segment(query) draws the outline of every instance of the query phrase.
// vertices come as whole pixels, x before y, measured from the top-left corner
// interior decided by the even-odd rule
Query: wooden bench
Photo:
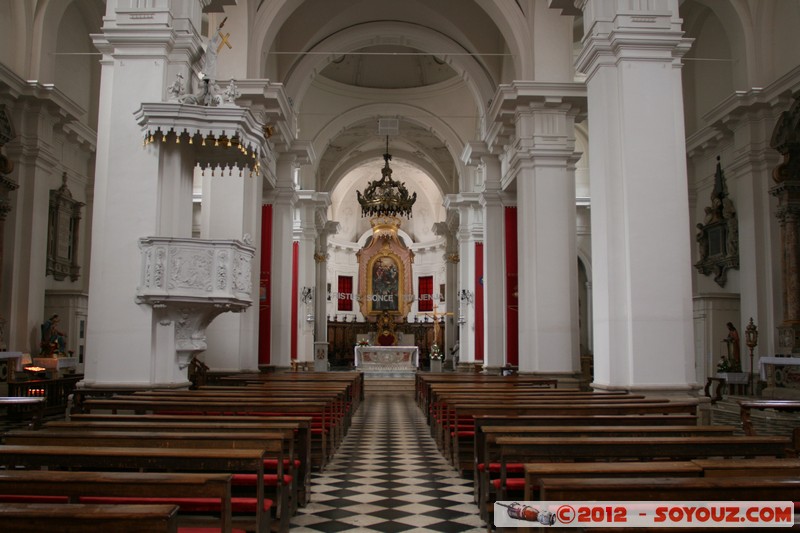
[[[479,415],[473,417],[474,430],[460,430],[457,435],[458,443],[453,445],[460,453],[460,466],[471,469],[483,460],[484,454],[484,442],[482,432],[483,427],[490,426],[498,427],[509,426],[639,426],[692,426],[697,425],[697,416],[680,414],[654,415],[593,415],[585,416],[579,415],[571,416],[535,415],[508,416],[502,415]],[[462,452],[466,444],[472,455],[472,466],[465,466],[467,461],[466,454]]]
[[[278,432],[220,433],[139,432],[85,431],[78,432],[65,430],[43,429],[38,431],[12,431],[3,435],[4,444],[22,446],[46,446],[50,445],[78,447],[90,445],[95,447],[205,449],[254,449],[265,453],[264,471],[269,467],[274,469],[275,474],[262,473],[262,491],[271,490],[269,495],[276,505],[277,514],[281,519],[281,529],[288,528],[288,520],[296,509],[297,497],[296,485],[291,475],[284,475],[284,456],[288,457],[290,466],[293,460],[292,435]],[[235,473],[232,483],[236,487],[247,487],[246,492],[251,492],[257,482],[255,473]]]
[[[631,460],[645,461],[659,459],[686,460],[719,457],[768,457],[779,458],[785,456],[788,439],[781,437],[713,436],[664,437],[654,436],[640,437],[497,437],[496,442],[500,452],[500,463],[501,487],[505,485],[507,477],[507,465],[511,463],[543,462]]]
[[[607,477],[701,477],[703,473],[703,468],[692,461],[642,461],[640,462],[600,462],[578,463],[556,463],[548,462],[528,463],[524,465],[524,500],[529,501],[541,499],[539,493],[541,480],[545,478],[584,478]]]
[[[39,533],[47,531],[57,531],[61,533],[142,533],[146,532],[159,533],[178,533],[176,518],[178,507],[173,505],[96,505],[74,504],[1,504],[0,509],[0,530],[17,533]]]
[[[446,457],[451,455],[450,440],[451,432],[469,428],[473,423],[473,417],[468,414],[458,414],[457,409],[472,406],[482,407],[491,406],[511,406],[515,408],[543,406],[598,404],[663,403],[661,399],[648,399],[640,395],[616,394],[601,394],[542,390],[521,393],[509,392],[499,395],[494,394],[488,395],[442,395],[437,402],[432,402],[429,420],[434,438]]]
[[[788,501],[796,502],[800,501],[800,478],[726,477],[692,477],[688,478],[660,477],[638,478],[541,478],[540,483],[540,496],[542,501],[590,501],[594,500],[607,501]]]
[[[478,404],[462,404],[454,406],[452,418],[456,420],[473,419],[478,416],[491,415],[514,416],[552,416],[556,417],[595,416],[620,416],[680,414],[696,416],[697,403],[691,402],[631,403],[582,403],[555,404],[503,405],[490,406]],[[447,433],[447,437],[454,440],[452,446],[457,449],[460,427],[444,423],[441,431]],[[453,465],[460,470],[470,470],[474,461],[470,460],[462,464]]]
[[[67,446],[29,446],[1,445],[0,450],[0,464],[8,469],[15,468],[40,469],[84,469],[98,471],[121,470],[173,472],[255,473],[257,478],[256,495],[256,505],[254,519],[245,518],[247,526],[260,533],[267,533],[270,529],[270,512],[265,510],[264,483],[264,461],[267,457],[265,450],[251,449],[162,448]]]
[[[750,435],[755,435],[755,430],[752,421],[752,411],[769,409],[782,412],[796,412],[800,411],[800,401],[784,400],[759,400],[757,401],[740,401],[740,416],[745,434]]]
[[[22,500],[26,496],[48,496],[65,497],[69,503],[81,503],[81,497],[96,496],[142,499],[165,499],[151,504],[181,505],[186,499],[219,500],[220,510],[217,522],[222,533],[230,533],[232,527],[231,474],[199,474],[116,472],[52,471],[30,470],[0,471],[0,502],[6,500],[5,496],[12,496]],[[181,513],[179,508],[178,525],[209,525],[209,520]],[[124,501],[118,505],[128,506]]]
[[[306,404],[310,402],[316,403],[321,402],[328,404],[327,413],[323,413],[320,419],[321,426],[327,416],[326,428],[330,430],[332,450],[339,445],[348,427],[351,416],[345,396],[345,391],[340,387],[330,390],[291,390],[293,391],[265,389],[261,387],[217,387],[213,389],[174,391],[152,391],[135,393],[129,397],[136,400],[163,400],[167,402],[191,400],[201,402],[226,401],[288,401]]]
[[[322,469],[334,451],[328,446],[328,434],[331,428],[329,421],[329,405],[324,402],[253,400],[199,400],[183,399],[167,401],[162,398],[152,399],[136,399],[129,397],[116,397],[105,399],[87,399],[83,405],[84,412],[107,412],[116,413],[120,411],[144,414],[164,414],[201,417],[206,420],[209,416],[259,416],[263,417],[292,415],[299,416],[316,416],[318,421],[311,431],[312,439],[312,467]]]
[[[475,480],[477,500],[482,507],[494,501],[494,495],[499,491],[503,493],[508,489],[521,492],[525,484],[524,467],[523,462],[506,465],[508,475],[503,483],[496,477],[500,475],[500,450],[497,441],[505,437],[546,437],[550,438],[599,437],[629,438],[636,437],[653,437],[732,436],[735,428],[731,426],[664,426],[487,426],[482,427],[482,456],[476,458],[475,473]]]
[[[755,459],[702,459],[686,461],[607,462],[577,463],[528,463],[524,465],[525,478],[524,487],[524,499],[528,501],[540,499],[538,492],[541,479],[559,477],[573,478],[606,477],[797,477],[800,473],[800,460],[791,458],[781,459],[767,458]]]
[[[800,476],[800,459],[794,458],[756,458],[752,459],[702,459],[692,460],[692,463],[702,468],[704,477],[745,477],[749,476],[770,477]]]
[[[14,418],[24,418],[29,420],[28,426],[32,428],[38,427],[43,419],[46,405],[44,397],[11,396],[13,397],[0,397],[0,408],[5,408],[8,416]]]
[[[310,417],[211,417],[214,419],[195,417],[184,417],[165,415],[89,415],[75,415],[71,421],[54,421],[46,423],[43,427],[49,430],[81,431],[182,432],[188,433],[203,432],[219,432],[227,435],[267,430],[290,431],[294,442],[295,461],[293,465],[289,459],[284,459],[284,470],[296,479],[297,505],[306,506],[310,498],[310,464],[311,459],[310,434]]]

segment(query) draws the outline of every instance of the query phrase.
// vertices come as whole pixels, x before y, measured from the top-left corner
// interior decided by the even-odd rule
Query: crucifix
[[[441,328],[440,326],[439,319],[448,316],[453,316],[452,312],[437,313],[437,304],[434,304],[433,311],[429,312],[418,313],[418,314],[432,317],[434,325],[434,345],[438,346],[438,341]]]
[[[229,43],[228,38],[230,37],[230,33],[227,33],[223,35],[221,31],[219,31],[218,34],[221,40],[217,48],[217,53],[220,53],[219,52],[223,46],[224,45],[228,47],[228,49],[232,49],[232,45]]]

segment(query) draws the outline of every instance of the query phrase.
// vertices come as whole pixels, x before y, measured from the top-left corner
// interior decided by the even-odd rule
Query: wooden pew
[[[194,472],[255,473],[257,478],[255,519],[247,521],[249,527],[255,528],[258,533],[270,532],[270,513],[266,511],[263,485],[264,461],[268,454],[264,450],[252,449],[228,449],[144,448],[73,446],[25,446],[1,445],[0,450],[0,464],[7,469],[17,468],[38,469],[84,469],[97,471],[120,470],[175,472]]]
[[[524,465],[525,478],[524,487],[524,500],[529,501],[541,499],[538,490],[542,478],[636,477],[797,477],[800,473],[800,460],[792,458],[779,459],[773,458],[757,458],[755,459],[700,459],[685,461],[608,462],[576,463],[528,463]]]
[[[476,497],[480,507],[484,508],[487,503],[491,505],[497,492],[505,494],[506,490],[521,491],[525,484],[524,463],[507,464],[506,468],[509,474],[502,486],[499,479],[493,479],[492,473],[497,477],[500,473],[500,450],[497,441],[506,437],[534,438],[539,437],[557,438],[590,437],[612,437],[616,438],[651,437],[733,436],[735,428],[731,426],[680,426],[659,425],[655,426],[486,426],[482,427],[482,456],[476,458],[475,473]]]
[[[442,384],[449,384],[471,386],[476,386],[482,384],[492,384],[504,386],[521,386],[543,388],[558,389],[557,379],[515,375],[516,376],[507,376],[464,374],[454,374],[440,373],[434,374],[416,373],[415,388],[418,404],[423,411],[427,411],[431,388],[435,385]]]
[[[321,427],[312,428],[312,467],[322,469],[333,451],[328,445],[327,432],[331,426],[328,421],[329,413],[329,406],[326,402],[270,400],[211,400],[193,401],[189,399],[176,400],[168,402],[161,398],[155,399],[137,399],[122,396],[113,398],[87,399],[83,404],[84,413],[107,412],[116,413],[121,411],[144,414],[167,414],[185,416],[202,416],[204,420],[211,416],[270,416],[303,415],[314,413],[319,416]]]
[[[685,414],[696,416],[697,405],[694,401],[680,402],[642,403],[625,403],[601,402],[583,403],[573,402],[565,404],[539,404],[535,403],[511,406],[507,405],[460,404],[453,407],[453,414],[447,417],[458,420],[487,415],[520,416],[542,415],[561,417],[588,416],[612,416]],[[457,441],[458,437],[458,428],[444,423],[438,431]],[[471,468],[472,461],[465,465],[453,465],[457,468]]]
[[[171,391],[156,391],[138,392],[128,396],[132,399],[137,400],[164,401],[166,406],[168,402],[189,400],[201,402],[226,401],[268,401],[277,402],[286,401],[306,404],[310,402],[327,404],[320,418],[320,424],[331,432],[331,453],[340,443],[349,425],[350,415],[347,409],[343,390],[299,390],[291,391],[264,389],[260,387],[226,387],[214,389]],[[316,413],[308,413],[313,417]]]
[[[457,437],[459,442],[455,446],[459,451],[462,458],[461,467],[471,469],[483,460],[484,450],[483,427],[490,426],[500,427],[505,426],[652,426],[684,426],[697,425],[697,416],[680,414],[630,415],[595,415],[581,416],[527,415],[513,416],[501,415],[478,415],[473,417],[474,425],[474,431],[459,431]],[[471,444],[467,448],[472,452],[472,466],[466,466],[465,454],[461,452],[466,442]]]
[[[164,498],[165,502],[152,502],[156,504],[181,505],[176,500],[191,498],[216,499],[220,501],[221,509],[218,521],[221,533],[230,533],[232,525],[231,494],[231,474],[146,473],[130,472],[106,472],[19,470],[0,471],[0,502],[8,495],[19,497],[24,495],[45,496],[65,496],[70,503],[79,503],[82,496],[101,496],[125,498]],[[209,521],[181,514],[179,508],[178,525],[209,525]]]
[[[270,384],[283,383],[306,384],[312,387],[320,383],[335,383],[346,384],[350,392],[349,397],[355,409],[364,400],[363,373],[359,372],[311,372],[297,373],[283,372],[281,373],[243,373],[230,375],[219,378],[216,384],[226,385],[235,384],[241,385],[254,384]]]
[[[791,476],[796,477],[800,476],[800,459],[794,458],[755,458],[753,459],[702,459],[692,460],[692,463],[702,468],[704,477],[745,477],[749,476],[768,477],[782,477]]]
[[[77,447],[89,445],[97,447],[203,449],[254,449],[265,453],[265,458],[275,459],[276,475],[263,474],[261,481],[263,490],[270,486],[273,492],[270,496],[276,503],[277,513],[281,518],[281,529],[288,528],[288,520],[296,509],[297,496],[292,476],[284,476],[284,457],[288,456],[290,463],[293,459],[292,435],[278,432],[220,433],[137,432],[87,431],[78,432],[65,430],[44,429],[36,431],[11,431],[3,435],[4,443],[9,445],[24,446],[68,446]],[[249,478],[252,474],[235,474],[232,482],[234,486],[254,486],[256,481]]]
[[[548,462],[528,463],[524,465],[524,501],[540,500],[539,490],[542,478],[580,478],[613,477],[699,477],[703,476],[703,468],[692,461],[642,461],[640,462],[600,462],[578,463],[556,463]]]
[[[649,478],[543,478],[540,482],[540,497],[542,501],[590,501],[594,500],[607,501],[764,501],[800,501],[800,478],[724,477],[681,478],[667,477]]]
[[[451,431],[470,430],[474,420],[470,415],[459,415],[454,411],[461,406],[512,406],[517,407],[543,405],[598,403],[659,403],[664,400],[646,399],[640,395],[617,394],[613,393],[608,395],[582,392],[539,390],[522,391],[511,390],[503,393],[476,394],[450,393],[441,394],[431,403],[428,421],[431,427],[432,435],[445,455],[449,455],[448,440]]]
[[[748,400],[739,402],[740,408],[740,416],[745,434],[752,435],[756,434],[752,421],[752,411],[769,409],[782,412],[796,412],[800,411],[800,401],[796,400]]]
[[[5,408],[9,417],[23,416],[30,420],[28,426],[32,428],[38,427],[43,419],[45,408],[45,397],[34,397],[14,396],[10,397],[0,397],[0,408]]]
[[[211,419],[203,417],[185,417],[165,415],[74,415],[72,421],[54,421],[46,423],[43,427],[48,430],[82,431],[183,432],[187,433],[206,432],[218,432],[226,435],[260,431],[293,431],[294,449],[296,460],[294,464],[285,459],[284,470],[296,479],[297,503],[300,507],[308,504],[310,497],[310,464],[311,459],[310,434],[310,417],[215,417]]]
[[[40,533],[44,531],[57,531],[61,533],[178,533],[176,518],[178,507],[173,505],[96,505],[74,504],[1,504],[0,509],[0,530],[17,533]]]

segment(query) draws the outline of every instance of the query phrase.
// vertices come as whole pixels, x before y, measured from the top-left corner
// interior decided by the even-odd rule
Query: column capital
[[[291,140],[289,145],[276,146],[276,155],[279,163],[287,162],[296,166],[311,164],[317,158],[311,141],[301,140]]]
[[[583,5],[584,27],[588,30],[584,40],[584,45],[575,63],[577,71],[586,74],[588,82],[599,69],[606,66],[618,67],[620,61],[636,61],[667,62],[680,67],[683,55],[689,51],[693,40],[683,37],[682,22],[678,14],[678,0],[659,0],[653,3],[652,9],[632,9],[627,2],[616,0],[605,2],[587,2]],[[650,3],[639,3],[643,6],[650,6]]]
[[[480,201],[480,193],[472,192],[468,193],[449,194],[444,197],[444,207],[447,209],[455,209],[467,207],[478,208]]]
[[[281,187],[274,189],[267,194],[265,194],[265,201],[274,205],[288,205],[292,207],[297,203],[299,198],[296,190],[286,187]]]
[[[510,204],[509,199],[510,194],[497,190],[488,190],[480,193],[480,204],[483,208],[490,207],[504,207]]]
[[[487,121],[490,125],[484,138],[484,142],[489,153],[493,153],[504,145],[513,143],[513,139],[527,136],[525,128],[521,131],[518,124],[523,117],[532,117],[545,111],[549,114],[560,112],[571,117],[572,122],[582,120],[587,111],[587,97],[586,86],[581,83],[569,83],[517,81],[508,84],[501,84],[498,88],[487,114]],[[557,125],[551,121],[540,124],[541,134],[549,137],[560,134],[557,131],[544,132],[545,128]]]

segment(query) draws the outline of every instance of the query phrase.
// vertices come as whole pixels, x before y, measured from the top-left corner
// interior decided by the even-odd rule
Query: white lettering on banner
[[[754,501],[732,502],[698,502],[694,501],[678,502],[542,502],[538,501],[518,502],[502,502],[494,502],[494,526],[499,527],[529,527],[534,523],[556,527],[669,527],[673,528],[690,527],[749,527],[792,527],[794,523],[794,506],[792,502],[772,502]]]

